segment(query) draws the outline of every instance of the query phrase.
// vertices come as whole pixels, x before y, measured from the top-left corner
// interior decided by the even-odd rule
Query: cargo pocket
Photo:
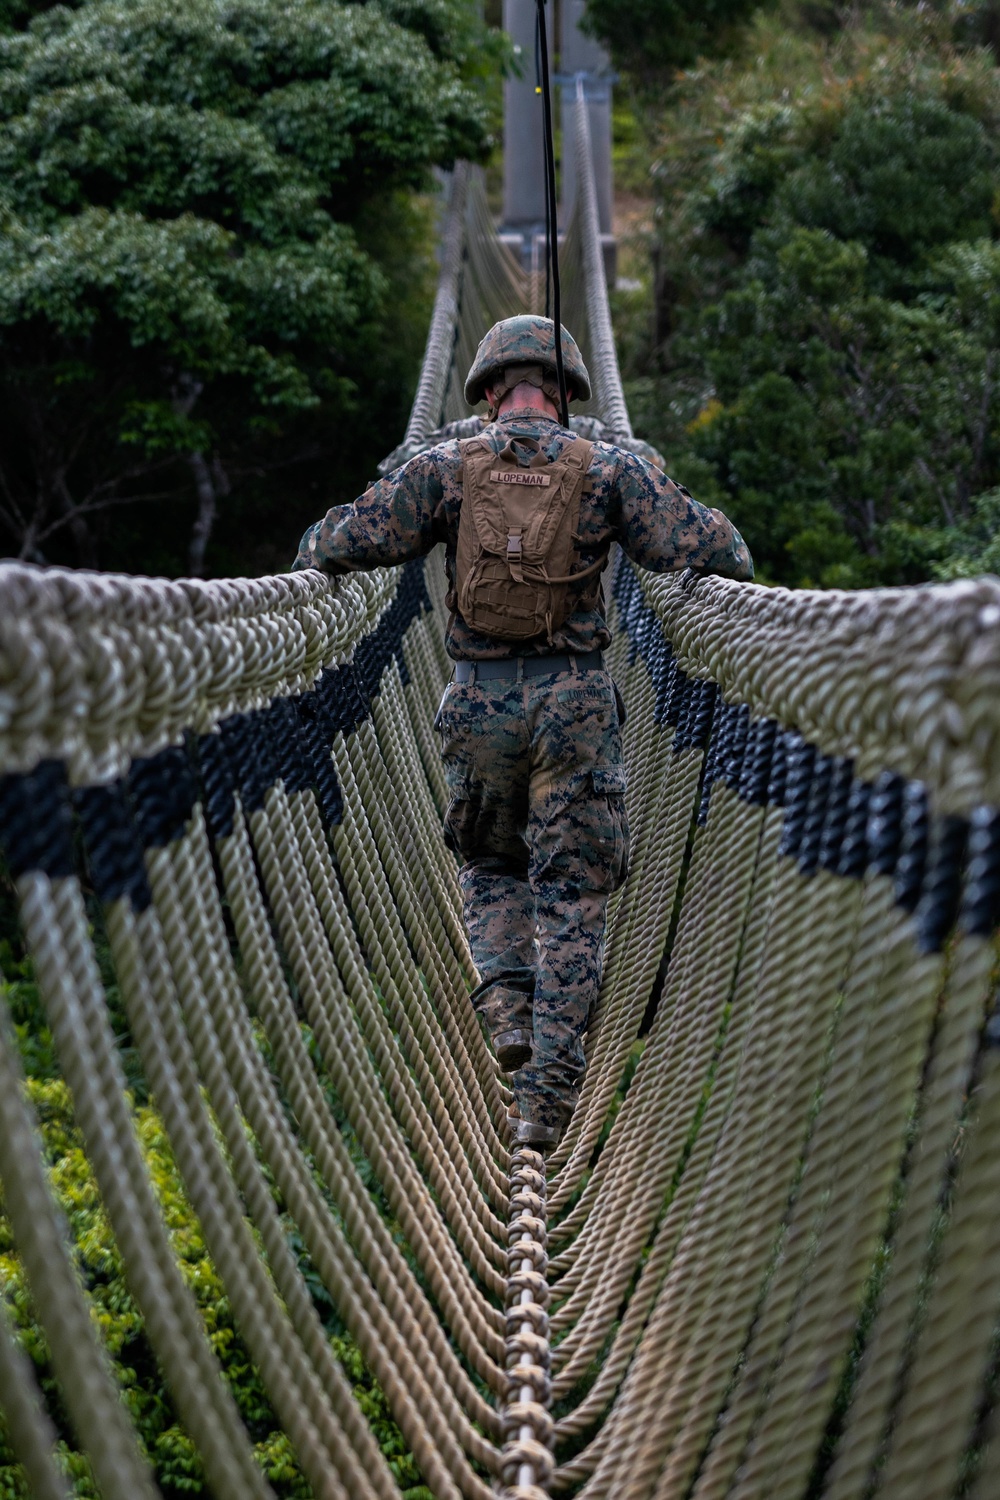
[[[626,775],[624,765],[616,765],[592,769],[591,776],[595,800],[605,799],[609,822],[609,852],[613,849],[609,872],[611,890],[617,889],[627,877],[630,857],[630,834],[625,800],[626,786]]]
[[[576,772],[534,812],[540,821],[532,831],[532,880],[565,881],[581,890],[611,894],[624,881],[628,858],[628,826],[625,808],[625,772],[620,763]]]
[[[476,855],[476,832],[481,812],[481,799],[466,785],[456,789],[445,813],[443,827],[445,844],[464,864]]]

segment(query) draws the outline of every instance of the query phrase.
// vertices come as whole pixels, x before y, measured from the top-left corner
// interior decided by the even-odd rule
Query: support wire
[[[546,241],[547,263],[551,268],[552,301],[556,368],[560,400],[560,422],[564,427],[568,426],[568,404],[562,347],[561,303],[558,250],[558,228],[555,187],[554,142],[552,120],[550,75],[545,17],[545,0],[537,0],[538,39],[541,64],[541,79],[544,121],[544,144],[546,168]]]

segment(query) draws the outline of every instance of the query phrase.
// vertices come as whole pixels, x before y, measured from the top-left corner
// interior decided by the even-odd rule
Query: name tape
[[[526,470],[495,470],[490,473],[491,481],[503,484],[519,484],[533,486],[549,486],[551,482],[551,476],[534,471]]]

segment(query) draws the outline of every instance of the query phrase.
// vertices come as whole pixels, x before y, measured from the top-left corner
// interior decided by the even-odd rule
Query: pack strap
[[[546,575],[546,582],[551,585],[572,583],[590,576],[603,569],[606,564],[610,549],[610,543],[595,562],[580,570],[569,575],[551,578]]]
[[[522,563],[522,538],[523,528],[511,528],[508,533],[506,558],[510,575],[519,583],[524,583],[524,577]]]

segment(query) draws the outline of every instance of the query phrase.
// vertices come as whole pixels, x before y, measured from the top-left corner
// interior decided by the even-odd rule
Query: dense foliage
[[[27,1089],[51,1168],[51,1182],[76,1246],[77,1264],[130,1415],[166,1500],[207,1494],[201,1458],[177,1419],[127,1284],[123,1263],[93,1177],[34,982],[31,962],[25,955],[17,927],[11,891],[0,870],[0,1003],[12,1016],[27,1078]],[[197,1301],[210,1340],[254,1442],[256,1454],[278,1497],[308,1497],[311,1493],[236,1328],[228,1297],[206,1249],[201,1228],[188,1203],[160,1117],[150,1101],[105,943],[98,932],[97,943],[110,1013],[131,1093],[136,1132],[182,1271]],[[43,1334],[36,1321],[32,1297],[3,1213],[0,1193],[0,1289],[60,1430],[59,1460],[80,1500],[99,1500],[90,1467],[67,1420]],[[345,1373],[398,1481],[404,1500],[430,1500],[381,1390],[337,1316],[327,1292],[289,1222],[289,1236]],[[31,1500],[24,1472],[14,1461],[0,1417],[0,1500]],[[350,1149],[357,1151],[354,1138],[332,1098]]]
[[[627,69],[631,82],[649,90],[663,85],[678,66],[686,66],[702,55],[725,50],[737,41],[743,26],[759,6],[759,0],[586,0],[585,23],[588,30],[606,45],[616,66]]]
[[[487,142],[483,34],[473,6],[454,0],[94,0],[77,8],[48,10],[0,42],[0,513],[8,549],[30,558],[179,570],[197,496],[197,512],[188,564],[199,572],[216,511],[226,498],[225,560],[251,567],[248,543],[256,526],[280,526],[279,558],[295,550],[296,526],[274,494],[286,485],[327,484],[339,467],[352,487],[396,437],[426,326],[431,232],[411,194],[427,185],[429,166],[481,152]],[[145,502],[145,514],[108,510],[131,500]]]
[[[1000,475],[1000,258],[997,185],[1000,78],[993,54],[959,43],[950,16],[889,8],[820,34],[798,14],[760,20],[742,61],[703,66],[678,80],[667,102],[645,107],[657,154],[653,175],[658,203],[654,334],[631,349],[634,415],[670,453],[672,464],[702,496],[724,506],[745,530],[764,578],[790,583],[851,586],[909,581],[996,566]]]

